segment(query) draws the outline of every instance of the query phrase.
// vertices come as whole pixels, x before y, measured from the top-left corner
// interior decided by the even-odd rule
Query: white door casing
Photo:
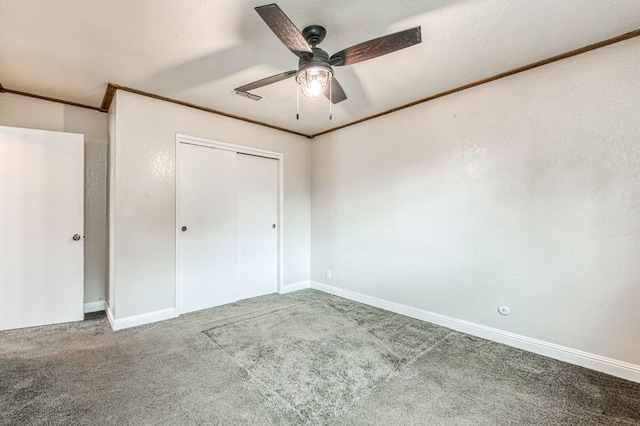
[[[82,320],[84,316],[83,310],[84,288],[83,276],[84,178],[84,135],[0,126],[0,330],[51,324]]]

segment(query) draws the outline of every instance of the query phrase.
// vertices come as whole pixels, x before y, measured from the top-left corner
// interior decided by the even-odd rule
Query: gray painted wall
[[[640,153],[638,115],[640,108],[640,40],[633,39],[420,105],[316,138],[312,143],[312,281],[606,357],[640,365],[640,309]],[[499,304],[512,308],[509,317],[497,314]],[[332,270],[332,278],[327,280],[326,269]]]

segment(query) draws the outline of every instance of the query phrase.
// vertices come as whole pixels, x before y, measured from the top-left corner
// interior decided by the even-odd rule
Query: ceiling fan
[[[239,87],[233,91],[237,94],[257,100],[262,97],[249,92],[255,89],[290,78],[294,76],[304,95],[311,97],[317,97],[323,94],[334,104],[347,99],[345,92],[334,76],[333,66],[344,66],[371,59],[417,44],[421,42],[421,27],[417,27],[367,41],[347,48],[329,56],[327,52],[317,46],[324,38],[326,34],[326,29],[319,25],[312,25],[305,28],[301,33],[279,7],[275,3],[254,8],[269,27],[288,49],[299,58],[297,70],[286,71]]]

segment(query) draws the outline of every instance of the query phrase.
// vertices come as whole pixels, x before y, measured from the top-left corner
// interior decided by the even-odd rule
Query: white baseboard
[[[95,312],[104,311],[106,307],[105,301],[104,300],[100,300],[95,302],[90,302],[84,303],[84,313],[90,313]]]
[[[516,334],[431,312],[339,288],[317,282],[311,282],[311,288],[341,297],[441,326],[482,338],[504,344],[538,354],[605,373],[632,381],[640,383],[640,366],[590,353]]]
[[[280,290],[279,294],[284,294],[292,292],[310,288],[311,286],[311,282],[309,281],[302,281],[298,282],[284,285],[282,289]]]
[[[166,320],[179,317],[175,308],[170,308],[153,312],[116,319],[107,303],[106,308],[107,317],[112,329],[116,331],[137,326]]]

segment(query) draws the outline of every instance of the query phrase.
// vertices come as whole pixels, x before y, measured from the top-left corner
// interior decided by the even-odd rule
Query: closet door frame
[[[276,225],[277,233],[277,292],[281,293],[283,288],[283,186],[284,154],[279,152],[265,150],[257,148],[227,143],[181,134],[176,134],[176,184],[175,188],[176,192],[175,213],[176,220],[175,227],[175,275],[174,279],[175,295],[174,305],[177,313],[180,314],[179,309],[179,295],[180,257],[178,241],[181,221],[180,214],[180,162],[179,158],[180,154],[180,144],[187,144],[235,152],[237,153],[250,155],[273,159],[277,160],[277,221]]]

